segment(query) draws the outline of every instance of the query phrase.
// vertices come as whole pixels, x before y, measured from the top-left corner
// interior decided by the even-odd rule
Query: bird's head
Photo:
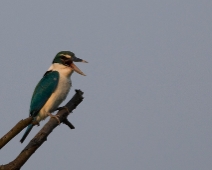
[[[54,59],[52,63],[58,63],[71,68],[78,73],[85,76],[85,74],[72,62],[78,62],[89,63],[86,61],[76,57],[74,53],[69,51],[62,51],[58,53],[57,54]]]

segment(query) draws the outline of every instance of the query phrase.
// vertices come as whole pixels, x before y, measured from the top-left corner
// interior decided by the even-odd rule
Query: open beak
[[[84,76],[86,76],[73,62],[71,62],[70,67],[76,72]],[[87,63],[89,62],[82,60],[82,62]]]

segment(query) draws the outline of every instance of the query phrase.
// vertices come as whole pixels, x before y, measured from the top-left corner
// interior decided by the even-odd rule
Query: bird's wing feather
[[[31,101],[30,108],[30,116],[36,117],[40,110],[45,104],[50,97],[51,95],[55,90],[58,84],[59,78],[59,72],[55,71],[53,71],[44,75],[44,76],[40,81],[36,87],[33,94]]]

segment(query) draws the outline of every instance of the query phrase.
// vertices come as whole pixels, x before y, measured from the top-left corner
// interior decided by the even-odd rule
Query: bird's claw
[[[58,123],[58,125],[61,123],[59,119],[59,115],[54,115],[56,116],[52,116],[52,117],[57,119]]]
[[[60,116],[58,115],[53,115],[50,113],[47,114],[52,118],[54,118],[58,121],[58,125],[61,123],[59,119]]]

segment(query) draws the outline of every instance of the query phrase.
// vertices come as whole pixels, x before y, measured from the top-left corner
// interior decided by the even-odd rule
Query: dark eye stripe
[[[62,59],[69,59],[67,57],[63,56],[59,57]]]

